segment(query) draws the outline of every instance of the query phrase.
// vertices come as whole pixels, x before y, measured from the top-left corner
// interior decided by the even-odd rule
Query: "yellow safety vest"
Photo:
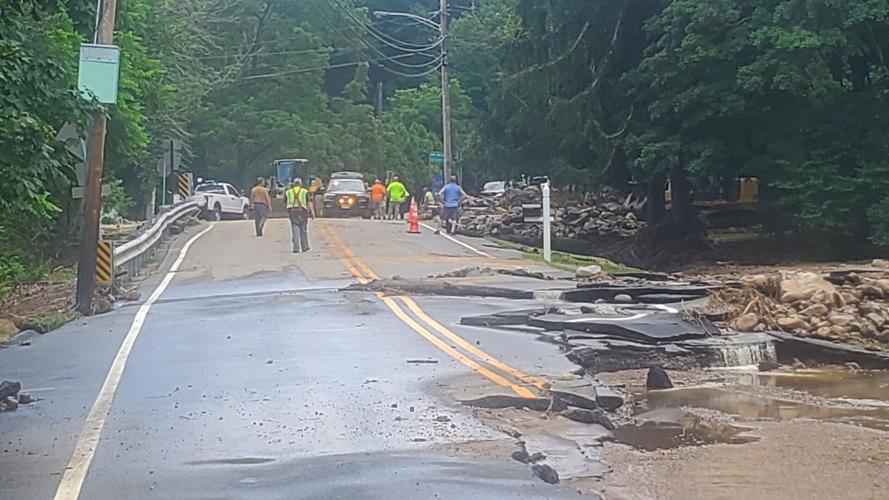
[[[287,203],[286,206],[287,209],[308,209],[307,196],[307,190],[297,186],[288,190],[286,194]]]

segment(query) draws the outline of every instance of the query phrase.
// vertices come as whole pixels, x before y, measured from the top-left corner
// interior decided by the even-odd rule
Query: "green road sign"
[[[430,164],[435,165],[444,165],[444,154],[441,152],[431,152],[429,155],[429,160]]]
[[[111,45],[81,44],[79,70],[78,89],[85,98],[92,98],[93,94],[101,104],[115,104],[117,99],[120,61],[120,48]]]

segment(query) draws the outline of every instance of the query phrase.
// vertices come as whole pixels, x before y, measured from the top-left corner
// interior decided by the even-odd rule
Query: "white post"
[[[550,194],[550,185],[548,181],[541,185],[542,195],[542,207],[543,229],[543,257],[546,262],[552,262],[551,237],[551,217]]]

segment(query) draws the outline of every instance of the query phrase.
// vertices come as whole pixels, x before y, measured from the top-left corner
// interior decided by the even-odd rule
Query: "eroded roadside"
[[[528,464],[540,479],[566,482],[581,492],[615,498],[832,498],[842,495],[857,498],[881,498],[889,484],[883,472],[889,463],[889,375],[877,368],[885,361],[882,353],[801,343],[778,332],[739,333],[687,312],[713,291],[693,283],[644,282],[576,291],[566,288],[563,281],[537,277],[537,286],[504,286],[491,280],[465,279],[467,273],[459,272],[415,282],[400,280],[372,283],[375,292],[536,299],[540,306],[461,318],[461,325],[523,333],[557,346],[578,368],[577,372],[554,374],[537,401],[486,393],[454,398],[468,406],[480,420],[512,442],[510,458]],[[645,388],[649,367],[666,367],[673,389]],[[830,364],[847,357],[848,364]]]

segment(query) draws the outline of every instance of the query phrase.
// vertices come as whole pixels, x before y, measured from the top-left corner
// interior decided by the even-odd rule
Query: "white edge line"
[[[53,500],[78,500],[81,490],[98,445],[105,421],[127,362],[128,357],[152,306],[166,290],[184,260],[189,249],[197,240],[212,229],[215,224],[211,225],[192,237],[181,249],[177,258],[163,279],[146,301],[139,308],[113,362],[103,385],[86,419],[71,458],[67,465]]]
[[[477,254],[484,257],[489,258],[493,258],[492,256],[486,253],[475,248],[468,244],[458,240],[449,235],[444,233],[440,233],[440,235],[449,240],[468,249]],[[424,223],[420,223],[420,225],[431,231],[436,231],[436,229]]]

